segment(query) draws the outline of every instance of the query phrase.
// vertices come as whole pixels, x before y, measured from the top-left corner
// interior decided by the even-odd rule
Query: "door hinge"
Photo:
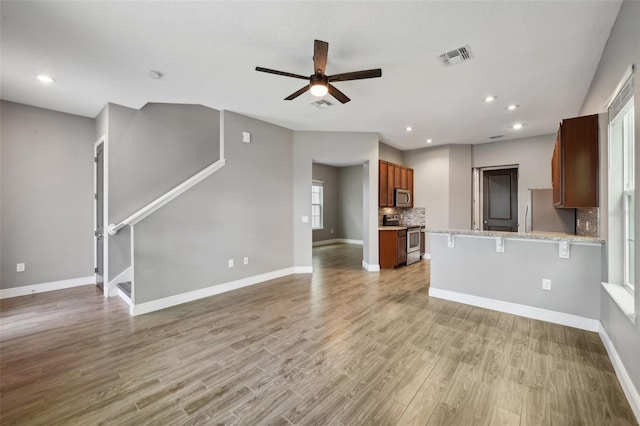
[[[94,195],[94,199],[97,200],[98,199],[98,195],[96,192]]]
[[[94,269],[94,273],[98,273],[99,271],[97,267],[95,268]]]
[[[98,163],[98,157],[94,157],[94,162],[97,163]]]

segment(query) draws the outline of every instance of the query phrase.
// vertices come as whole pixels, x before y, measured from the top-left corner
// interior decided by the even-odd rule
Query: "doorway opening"
[[[473,173],[473,229],[493,231],[518,232],[518,165],[513,166],[505,166],[481,168],[474,168]]]
[[[108,240],[105,234],[108,210],[107,205],[107,181],[106,177],[107,173],[107,150],[106,137],[104,136],[94,143],[94,271],[96,284],[103,292],[106,298],[108,295]]]
[[[332,164],[312,162],[311,201],[312,245],[312,262],[314,271],[320,270],[326,267],[336,267],[361,270],[364,252],[363,235],[364,228],[363,224],[364,200],[364,173],[365,169],[363,164]]]

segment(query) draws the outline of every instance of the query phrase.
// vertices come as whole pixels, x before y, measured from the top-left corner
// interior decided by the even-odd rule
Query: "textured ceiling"
[[[504,134],[504,140],[555,132],[559,120],[578,114],[621,3],[617,1],[513,1],[429,2],[73,2],[1,2],[1,95],[3,99],[94,118],[107,102],[138,108],[149,102],[195,103],[234,111],[296,130],[361,131],[379,132],[382,141],[403,150],[424,147],[428,137],[436,144],[488,142],[491,135]],[[329,41],[328,74],[381,67],[383,78],[335,83],[352,101],[344,106],[328,96],[335,106],[322,110],[309,105],[315,99],[308,93],[291,102],[282,99],[303,86],[305,81],[255,72],[256,65],[309,76],[312,72],[313,39]],[[447,68],[437,61],[438,54],[469,44],[474,56],[470,61]],[[57,81],[48,87],[36,81],[35,74],[51,74]],[[149,70],[162,71],[163,79],[154,80],[148,77]],[[481,102],[489,93],[499,97],[492,105]],[[518,133],[510,128],[517,120],[525,124]],[[512,102],[521,105],[514,113],[504,110]],[[403,131],[409,124],[415,129],[410,133]]]

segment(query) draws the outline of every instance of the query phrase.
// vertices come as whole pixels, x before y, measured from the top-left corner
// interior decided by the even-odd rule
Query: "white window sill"
[[[633,294],[629,292],[626,288],[621,285],[602,282],[602,286],[607,292],[615,303],[616,303],[631,322],[635,324],[636,316],[634,302],[634,298]]]
[[[323,227],[319,227],[317,228],[312,228],[312,231],[320,230],[324,230],[324,229]]]

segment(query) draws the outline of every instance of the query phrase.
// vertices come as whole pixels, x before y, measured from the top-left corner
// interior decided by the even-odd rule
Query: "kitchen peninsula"
[[[431,256],[431,275],[429,296],[445,299],[593,331],[597,330],[600,307],[600,290],[603,241],[597,238],[558,233],[521,233],[469,230],[431,230],[430,234]]]

